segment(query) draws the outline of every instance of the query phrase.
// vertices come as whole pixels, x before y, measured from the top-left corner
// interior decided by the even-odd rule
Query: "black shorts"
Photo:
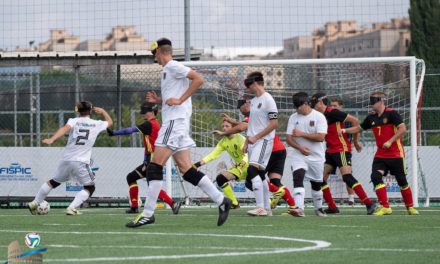
[[[144,162],[143,164],[136,167],[135,172],[142,178],[146,178],[147,168],[150,162],[151,158],[151,154],[145,154],[144,158]]]
[[[277,173],[281,175],[283,175],[285,162],[287,154],[285,149],[283,150],[281,150],[273,152],[271,154],[268,164],[267,164],[265,172],[270,174],[271,173]]]
[[[379,170],[384,171],[384,176],[385,176],[389,173],[394,176],[406,176],[406,163],[404,158],[377,158],[375,157],[373,161],[372,168],[373,171],[377,171]]]
[[[336,168],[339,168],[345,166],[351,166],[351,159],[352,155],[351,152],[344,152],[330,153],[326,152],[325,155],[325,164],[329,165],[333,167],[332,174],[336,174]]]
[[[141,178],[146,178],[147,170],[147,166],[144,164],[143,164],[136,167],[135,171],[139,176]]]

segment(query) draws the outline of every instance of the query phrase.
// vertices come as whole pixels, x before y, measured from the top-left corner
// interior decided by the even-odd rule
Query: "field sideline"
[[[44,262],[53,263],[105,263],[264,263],[340,263],[344,261],[351,263],[438,263],[440,255],[440,207],[420,208],[421,216],[407,216],[404,208],[395,206],[393,215],[381,217],[367,216],[363,208],[342,208],[342,214],[325,218],[316,217],[311,209],[306,210],[307,217],[301,218],[280,215],[284,209],[280,208],[274,211],[274,217],[250,217],[245,215],[247,208],[232,211],[230,218],[224,226],[216,227],[217,209],[204,207],[196,208],[182,208],[180,215],[173,215],[169,209],[157,209],[156,214],[156,224],[128,230],[124,225],[132,218],[121,209],[85,209],[82,216],[65,216],[63,209],[52,209],[48,216],[33,216],[25,209],[0,209],[0,262],[7,260],[7,245],[12,241],[17,239],[24,248],[24,234],[33,231],[40,233],[42,241],[41,247],[47,247],[48,251],[44,255]]]

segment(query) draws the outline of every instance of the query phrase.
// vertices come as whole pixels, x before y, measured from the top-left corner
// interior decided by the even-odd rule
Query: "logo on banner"
[[[394,176],[390,175],[389,175],[385,177],[383,177],[385,186],[386,184],[386,189],[388,193],[389,193],[393,192],[400,193],[400,187],[397,182]]]
[[[31,171],[31,167],[22,166],[22,165],[17,162],[13,163],[12,163],[8,166],[1,166],[0,164],[0,181],[37,181],[37,178],[33,175]]]

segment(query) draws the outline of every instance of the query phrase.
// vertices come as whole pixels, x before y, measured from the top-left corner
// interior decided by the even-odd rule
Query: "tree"
[[[440,68],[440,32],[439,28],[440,22],[440,0],[410,0],[410,6],[409,15],[411,23],[411,42],[406,54],[415,56],[424,60],[427,66],[433,68]]]

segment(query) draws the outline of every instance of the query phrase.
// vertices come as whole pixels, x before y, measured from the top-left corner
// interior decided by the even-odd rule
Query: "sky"
[[[368,27],[374,22],[385,22],[394,17],[408,17],[409,0],[215,0],[190,0],[190,38],[192,47],[206,49],[248,47],[281,47],[284,39],[302,35],[310,35],[314,29],[321,28],[327,21],[348,20],[357,20],[359,26]],[[69,34],[79,36],[81,40],[102,40],[116,25],[135,25],[138,32],[151,41],[161,37],[169,37],[173,42],[173,47],[184,48],[184,0],[39,0],[1,0],[0,5],[0,49],[11,51],[17,47],[29,47],[29,41],[33,41],[37,44],[48,39],[50,29],[66,28]]]

